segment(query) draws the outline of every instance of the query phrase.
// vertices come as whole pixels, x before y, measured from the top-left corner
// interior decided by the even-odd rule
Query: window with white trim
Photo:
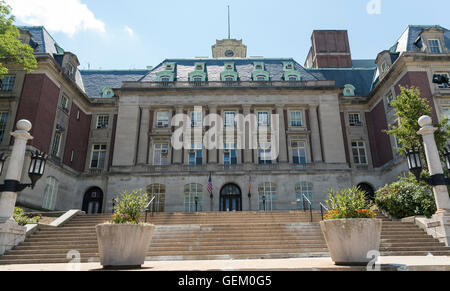
[[[161,112],[157,112],[157,116],[156,125],[157,128],[168,128],[169,126],[169,112],[167,111],[159,111]]]
[[[107,146],[104,144],[97,144],[93,145],[92,150],[90,166],[91,169],[104,169],[105,165],[105,161],[107,150]]]
[[[56,205],[56,201],[59,183],[58,182],[54,177],[47,177],[46,185],[42,199],[42,208],[48,210],[55,210]]]
[[[203,113],[200,111],[193,111],[195,112],[191,112],[191,127],[194,128],[201,128],[203,125]]]
[[[97,116],[97,129],[107,129],[109,125],[109,115],[101,115]]]
[[[259,144],[258,153],[258,164],[273,164],[272,155],[271,143],[269,142],[265,143],[261,143]]]
[[[52,156],[56,157],[60,157],[60,148],[62,136],[62,132],[58,131],[55,131],[54,137],[51,149],[51,152]]]
[[[307,162],[306,146],[306,142],[302,140],[293,140],[291,144],[292,151],[293,157],[293,163],[296,164],[306,164]]]
[[[312,204],[313,202],[313,184],[308,182],[302,182],[297,184],[296,183],[295,189],[297,206],[297,210],[304,210],[304,206],[309,207],[307,203],[303,203],[305,199],[304,200],[304,195]]]
[[[267,111],[259,111],[261,112],[257,112],[257,115],[258,127],[269,126],[270,126],[270,113]]]
[[[349,125],[352,127],[358,127],[362,126],[362,124],[361,117],[359,113],[349,113]]]
[[[268,182],[264,183],[263,183],[258,186],[259,204],[259,210],[264,211],[271,211],[276,210],[276,184]]]
[[[153,184],[147,187],[147,193],[149,194],[149,198],[152,199],[154,198],[152,205],[152,212],[164,212],[165,210],[165,203],[166,189],[165,185],[159,184]]]
[[[237,155],[236,144],[234,143],[230,143],[232,144],[225,144],[223,154],[224,152],[224,164],[227,165],[236,165],[237,163]]]
[[[367,157],[365,142],[363,141],[352,141],[352,150],[354,159],[354,163],[358,165],[366,165],[368,164]]]
[[[199,184],[189,184],[184,186],[184,198],[185,212],[195,212],[196,210],[199,212],[203,211],[202,210],[203,202],[203,186]]]
[[[154,155],[153,161],[153,165],[163,166],[168,165],[169,145],[168,143],[155,143],[154,146],[154,152],[153,157]]]
[[[431,53],[442,53],[442,49],[441,47],[440,40],[436,39],[430,39],[428,40],[428,44],[430,52]]]
[[[193,144],[192,146],[191,144],[191,149],[188,150],[188,161],[189,165],[202,165],[203,163],[203,153],[202,144]]]
[[[67,113],[68,112],[69,112],[68,106],[69,102],[68,98],[64,95],[61,96],[61,101],[60,105],[62,110]]]
[[[302,127],[303,125],[303,115],[302,111],[291,111],[290,114],[290,123],[291,127]]]
[[[236,124],[236,112],[232,111],[228,111],[224,112],[224,126],[227,127],[234,127]]]
[[[8,117],[9,113],[7,112],[0,112],[0,143],[2,142],[5,135],[6,128],[8,120]]]
[[[1,82],[1,86],[0,91],[12,91],[14,87],[16,77],[12,75],[7,75],[2,79],[0,80]]]

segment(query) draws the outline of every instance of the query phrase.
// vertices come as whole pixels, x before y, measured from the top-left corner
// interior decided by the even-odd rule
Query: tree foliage
[[[399,145],[398,150],[405,155],[408,149],[421,147],[423,152],[423,140],[421,135],[417,133],[421,128],[418,122],[419,118],[425,115],[432,116],[432,109],[425,98],[421,98],[419,89],[415,87],[404,87],[400,86],[401,92],[397,98],[390,103],[390,106],[394,108],[396,112],[395,114],[398,118],[398,124],[390,127],[390,130],[386,131],[388,134],[393,135],[397,138]],[[440,122],[434,121],[437,129],[435,133],[435,138],[438,149],[441,151],[446,147],[447,140],[450,139],[450,129],[447,118],[442,118]]]
[[[2,0],[0,0],[0,79],[9,72],[5,64],[18,64],[22,65],[26,71],[30,72],[37,67],[37,62],[33,54],[34,50],[27,44],[23,44],[20,40],[20,34],[18,29],[13,24],[14,20],[14,16],[11,15],[11,8]]]

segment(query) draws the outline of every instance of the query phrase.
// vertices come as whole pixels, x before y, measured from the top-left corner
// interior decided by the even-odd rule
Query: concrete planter
[[[114,224],[102,224],[96,226],[99,251],[101,265],[105,268],[140,268],[145,261],[146,253],[151,242],[154,226],[152,225],[136,225]]]
[[[365,265],[373,259],[373,257],[368,257],[368,253],[371,251],[379,251],[381,239],[382,220],[378,219],[335,219],[334,220],[321,221],[321,228],[328,246],[332,259],[336,265]]]

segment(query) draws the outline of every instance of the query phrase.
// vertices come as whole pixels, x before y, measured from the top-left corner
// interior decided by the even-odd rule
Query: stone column
[[[182,157],[182,153],[183,149],[173,149],[173,153],[174,157],[173,160],[174,164],[183,164]],[[183,107],[177,107],[176,110],[176,115],[183,114]],[[181,128],[179,127],[174,130]]]
[[[0,198],[0,255],[4,255],[3,254],[25,240],[25,236],[26,228],[18,225],[13,218],[15,205],[17,196],[17,192],[2,192]],[[20,182],[25,158],[25,154],[27,142],[33,138],[29,133],[32,127],[31,123],[26,120],[20,120],[17,124],[17,130],[11,134],[15,139],[5,180],[11,180]]]
[[[147,162],[148,140],[149,134],[150,116],[150,112],[149,108],[142,108],[142,111],[140,127],[139,139],[138,152],[138,157],[137,164],[146,164]]]
[[[288,160],[287,155],[287,150],[286,133],[286,129],[284,115],[284,105],[277,105],[276,107],[276,111],[279,116],[279,162],[282,163],[287,163]]]
[[[424,147],[430,176],[439,175],[443,175],[443,171],[439,154],[435,140],[434,134],[437,128],[433,127],[431,117],[427,116],[422,116],[419,120],[419,124],[422,128],[417,133],[423,136]],[[437,238],[442,242],[446,242],[446,246],[450,246],[450,200],[448,191],[446,185],[439,185],[433,187],[437,210],[436,214],[433,216],[433,220],[440,222],[440,230]]]
[[[316,105],[310,105],[309,115],[311,130],[311,140],[312,144],[311,147],[312,149],[314,162],[321,162],[323,161],[322,154],[320,138],[319,125],[317,110],[318,106]]]
[[[219,148],[219,144],[218,143],[219,139],[218,135],[221,130],[219,127],[219,125],[216,119],[214,119],[214,120],[216,131],[215,139],[217,147],[213,149],[209,149],[208,151],[209,161],[207,162],[214,164],[218,163],[217,162],[217,149]],[[215,116],[217,113],[217,107],[215,106],[209,106],[209,114],[212,115],[214,114]]]
[[[244,163],[252,163],[253,160],[252,155],[252,149],[250,149],[250,143],[251,145],[250,139],[252,138],[250,135],[250,124],[245,124],[245,122],[244,121],[245,130],[244,134],[245,140],[244,159]],[[251,113],[250,108],[251,110],[251,105],[245,105],[243,106],[243,110],[244,120],[245,120],[249,117]]]

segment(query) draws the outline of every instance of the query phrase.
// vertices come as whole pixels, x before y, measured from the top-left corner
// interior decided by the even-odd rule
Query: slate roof
[[[319,78],[327,80],[335,80],[337,86],[343,87],[347,84],[352,84],[355,88],[355,96],[368,96],[371,90],[371,88],[377,68],[373,67],[374,68],[328,68],[312,69],[308,69],[309,72]]]
[[[56,42],[43,26],[18,26],[19,29],[25,30],[30,32],[32,39],[37,45],[35,48],[35,53],[48,53],[52,55],[55,54],[61,53],[60,49]]]
[[[301,65],[291,58],[269,58],[225,59],[221,58],[217,59],[203,59],[196,58],[192,59],[167,59],[157,66],[139,81],[144,82],[157,82],[157,73],[164,70],[164,64],[171,62],[176,63],[176,67],[175,72],[177,81],[185,82],[189,81],[189,73],[195,71],[195,63],[205,63],[205,71],[207,74],[208,81],[221,81],[220,73],[224,71],[224,64],[232,61],[239,76],[240,81],[252,81],[252,73],[254,70],[253,62],[264,62],[265,66],[265,70],[269,72],[271,81],[279,81],[283,80],[283,62],[291,62],[294,64],[294,68],[301,73],[302,80],[306,81],[319,80],[323,80],[311,74]]]
[[[397,43],[393,48],[395,48],[395,52],[400,52],[404,51],[413,52],[420,52],[421,48],[415,44],[417,40],[418,40],[419,36],[423,30],[431,28],[436,28],[444,30],[445,47],[450,48],[450,31],[447,29],[438,25],[409,25],[405,31],[399,39]]]
[[[147,74],[150,70],[80,70],[81,75],[83,82],[86,94],[91,98],[100,98],[102,94],[102,89],[106,87],[116,88],[120,88],[122,86],[122,82],[129,81],[137,81]]]

